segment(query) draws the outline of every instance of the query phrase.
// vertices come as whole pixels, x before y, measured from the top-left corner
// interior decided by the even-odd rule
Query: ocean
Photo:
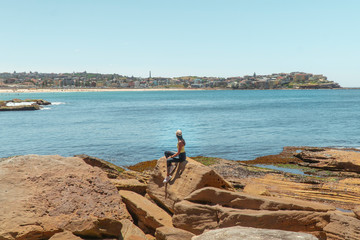
[[[0,112],[0,157],[31,154],[72,156],[78,154],[86,154],[104,159],[120,166],[130,165],[143,161],[161,158],[165,150],[176,150],[176,142],[175,131],[180,128],[187,143],[186,150],[188,156],[209,156],[235,160],[250,160],[260,156],[280,153],[285,146],[349,147],[360,148],[360,90],[354,89],[343,90],[238,90],[172,91],[90,92],[28,93],[0,93],[0,100],[9,100],[15,98],[43,99],[54,103],[39,111],[9,112]]]

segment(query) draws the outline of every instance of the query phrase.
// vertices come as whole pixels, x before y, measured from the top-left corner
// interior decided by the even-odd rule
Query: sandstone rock
[[[130,170],[126,170],[123,168],[101,159],[83,154],[79,155],[74,156],[82,159],[88,164],[92,166],[101,168],[101,169],[107,173],[108,178],[113,179],[135,179],[139,181],[140,183],[147,184],[148,181],[150,176],[147,172],[139,172]],[[136,190],[140,190],[137,187]]]
[[[172,180],[168,183],[164,185],[163,180],[166,176],[166,160],[164,157],[159,159],[148,185],[147,192],[152,199],[156,202],[172,212],[174,211],[174,204],[180,201],[194,191],[203,187],[210,186],[225,189],[232,189],[231,185],[212,169],[201,164],[189,158],[185,161],[180,163],[176,170]]]
[[[193,192],[193,193],[186,197],[185,200],[197,203],[205,203],[213,205],[221,205],[221,206],[239,209],[269,210],[294,210],[309,211],[326,212],[336,209],[332,206],[314,202],[293,199],[287,198],[280,198],[265,196],[261,196],[251,195],[239,192],[233,192],[221,189],[210,187],[206,187]]]
[[[146,184],[148,183],[151,175],[148,171],[140,172],[129,170],[122,172],[120,176],[123,179],[136,179],[140,182]]]
[[[97,237],[108,236],[119,237],[122,225],[120,221],[127,218],[131,218],[116,189],[108,180],[105,173],[99,169],[91,167],[79,158],[69,157],[28,155],[4,159],[0,161],[0,202],[0,206],[7,206],[0,208],[0,239],[46,239],[58,232],[69,231],[80,237]]]
[[[204,230],[236,226],[254,227],[259,228],[276,229],[300,232],[320,232],[328,223],[328,214],[323,212],[302,211],[294,210],[281,210],[277,211],[261,210],[236,209],[228,208],[217,205],[207,205],[194,203],[184,200],[175,205],[175,214],[173,217],[173,222],[174,226],[196,234],[201,234]]]
[[[359,240],[360,238],[360,220],[349,216],[342,215],[337,213],[334,213],[330,215],[330,222],[324,229],[325,232],[328,237],[328,239],[335,240]]]
[[[146,234],[146,239],[149,240],[155,240],[157,239],[153,236],[149,234]]]
[[[123,219],[125,220],[121,220],[122,226],[120,239],[123,240],[130,240],[136,238],[136,237],[140,239],[146,239],[146,236],[144,232],[142,232],[140,228],[139,228],[135,225],[129,220],[127,219]]]
[[[143,238],[135,235],[131,235],[127,240],[143,240],[147,238]]]
[[[357,218],[358,219],[360,220],[360,207],[358,207],[353,210],[353,211]]]
[[[326,239],[323,229],[329,221],[329,213],[319,212],[288,210],[270,211],[262,210],[258,211],[250,210],[233,210],[225,209],[221,217],[219,227],[221,228],[235,226],[241,226],[281,230],[310,233],[322,240]]]
[[[225,228],[221,229],[211,230],[202,234],[198,236],[193,236],[192,240],[240,240],[269,240],[267,239],[276,240],[295,240],[293,239],[302,240],[317,240],[317,238],[310,234],[294,232],[278,230],[273,230],[257,228],[243,227],[238,226],[234,227]]]
[[[64,231],[66,232],[57,233],[52,236],[49,240],[82,240],[81,238],[76,236],[70,232],[68,231]]]
[[[118,190],[126,190],[135,192],[139,194],[144,195],[146,194],[146,190],[147,186],[146,184],[142,183],[135,179],[112,179],[111,182],[116,186]]]
[[[173,216],[173,223],[175,227],[185,230],[197,235],[203,233],[203,231],[210,229],[214,229],[219,228],[220,218],[222,214],[222,209],[218,206],[214,206],[203,204],[197,204],[184,200],[175,204],[175,213]]]
[[[347,178],[343,180],[337,180],[337,178],[329,177],[321,177],[320,180],[304,176],[295,177],[291,176],[286,176],[278,174],[268,174],[261,177],[253,177],[245,179],[241,179],[241,182],[245,184],[256,184],[263,185],[269,192],[272,196],[276,196],[288,198],[290,197],[296,199],[305,200],[309,200],[316,202],[325,202],[340,208],[349,210],[359,205],[360,193],[360,183],[359,179],[351,178],[351,181]]]
[[[333,170],[338,170],[352,172],[360,173],[360,152],[356,151],[351,151],[331,149],[323,149],[320,151],[303,151],[295,155],[304,162],[299,164],[303,165],[318,168]]]
[[[205,230],[225,227],[240,226],[274,229],[304,232],[309,232],[317,234],[329,223],[329,216],[327,211],[335,209],[330,206],[322,204],[290,199],[285,199],[270,197],[253,196],[242,193],[238,193],[210,187],[207,187],[194,192],[182,201],[175,204],[175,213],[173,217],[173,222],[174,226],[196,234],[200,234]]]
[[[149,229],[152,233],[155,232],[156,228],[164,226],[172,226],[172,219],[170,215],[162,209],[148,200],[144,197],[134,192],[123,190],[119,191],[119,192],[130,213],[131,213],[133,217],[135,222],[138,222],[139,227],[146,232]],[[148,229],[143,229],[142,226],[144,226]]]
[[[191,240],[192,237],[195,236],[195,235],[187,231],[180,229],[172,227],[161,227],[156,229],[156,240]]]
[[[117,178],[120,174],[122,172],[126,170],[122,168],[104,160],[94,157],[83,154],[80,155],[75,155],[75,157],[78,157],[84,160],[84,162],[94,167],[98,167],[107,173],[109,178]]]
[[[237,161],[221,159],[220,159],[214,164],[208,166],[217,172],[219,174],[226,180],[232,183],[234,187],[243,189],[245,187],[242,181],[245,177],[245,179],[253,177],[259,177],[264,175],[270,172],[273,172],[273,170],[266,169],[262,168],[260,172],[259,169],[241,162]],[[255,171],[253,170],[256,169]]]
[[[254,184],[262,186],[269,192],[271,196],[289,197],[297,199],[316,201],[331,204],[339,208],[347,210],[351,210],[359,205],[360,193],[360,179],[357,173],[353,172],[335,171],[330,171],[323,169],[311,169],[307,167],[303,168],[307,175],[303,175],[284,173],[268,169],[254,167],[247,164],[266,164],[291,163],[296,164],[303,161],[293,155],[300,151],[323,151],[329,148],[295,147],[285,147],[283,152],[277,156],[269,156],[261,157],[253,161],[242,161],[241,165],[233,161],[230,163],[221,159],[220,164],[211,165],[210,167],[223,176],[228,181],[232,183],[235,188],[240,189],[244,189],[246,185],[253,185]],[[356,151],[356,149],[345,149],[348,151]]]
[[[267,190],[265,186],[258,184],[251,183],[246,185],[243,191],[245,193],[256,195],[270,196],[270,194],[268,190]]]

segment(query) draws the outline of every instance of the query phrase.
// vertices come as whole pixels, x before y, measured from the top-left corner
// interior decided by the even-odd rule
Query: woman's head
[[[180,129],[176,131],[176,137],[180,140],[184,140],[182,137],[182,132]]]
[[[179,140],[183,142],[185,145],[185,141],[182,136],[182,131],[181,130],[177,130],[176,133],[176,135],[178,139]]]
[[[181,136],[182,138],[182,131],[180,129],[176,131],[176,135],[177,137]]]

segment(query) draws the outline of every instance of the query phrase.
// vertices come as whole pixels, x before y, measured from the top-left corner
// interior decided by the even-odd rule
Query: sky
[[[360,87],[360,1],[356,0],[183,0],[179,1],[155,0],[0,0],[0,72],[75,72],[115,73],[128,76],[148,77],[150,70],[153,77],[203,76],[212,77],[227,77],[257,74],[287,73],[297,71],[323,75],[345,87]]]

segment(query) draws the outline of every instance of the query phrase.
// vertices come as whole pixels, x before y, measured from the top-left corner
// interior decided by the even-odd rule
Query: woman
[[[167,160],[167,176],[164,180],[163,182],[166,183],[171,179],[171,175],[170,175],[172,171],[175,167],[175,165],[172,165],[172,163],[185,161],[184,160],[186,159],[185,146],[186,145],[185,141],[182,136],[182,132],[181,130],[177,130],[176,132],[176,136],[178,140],[177,147],[178,150],[177,153],[176,153],[172,151],[167,151],[165,152],[165,156]]]

